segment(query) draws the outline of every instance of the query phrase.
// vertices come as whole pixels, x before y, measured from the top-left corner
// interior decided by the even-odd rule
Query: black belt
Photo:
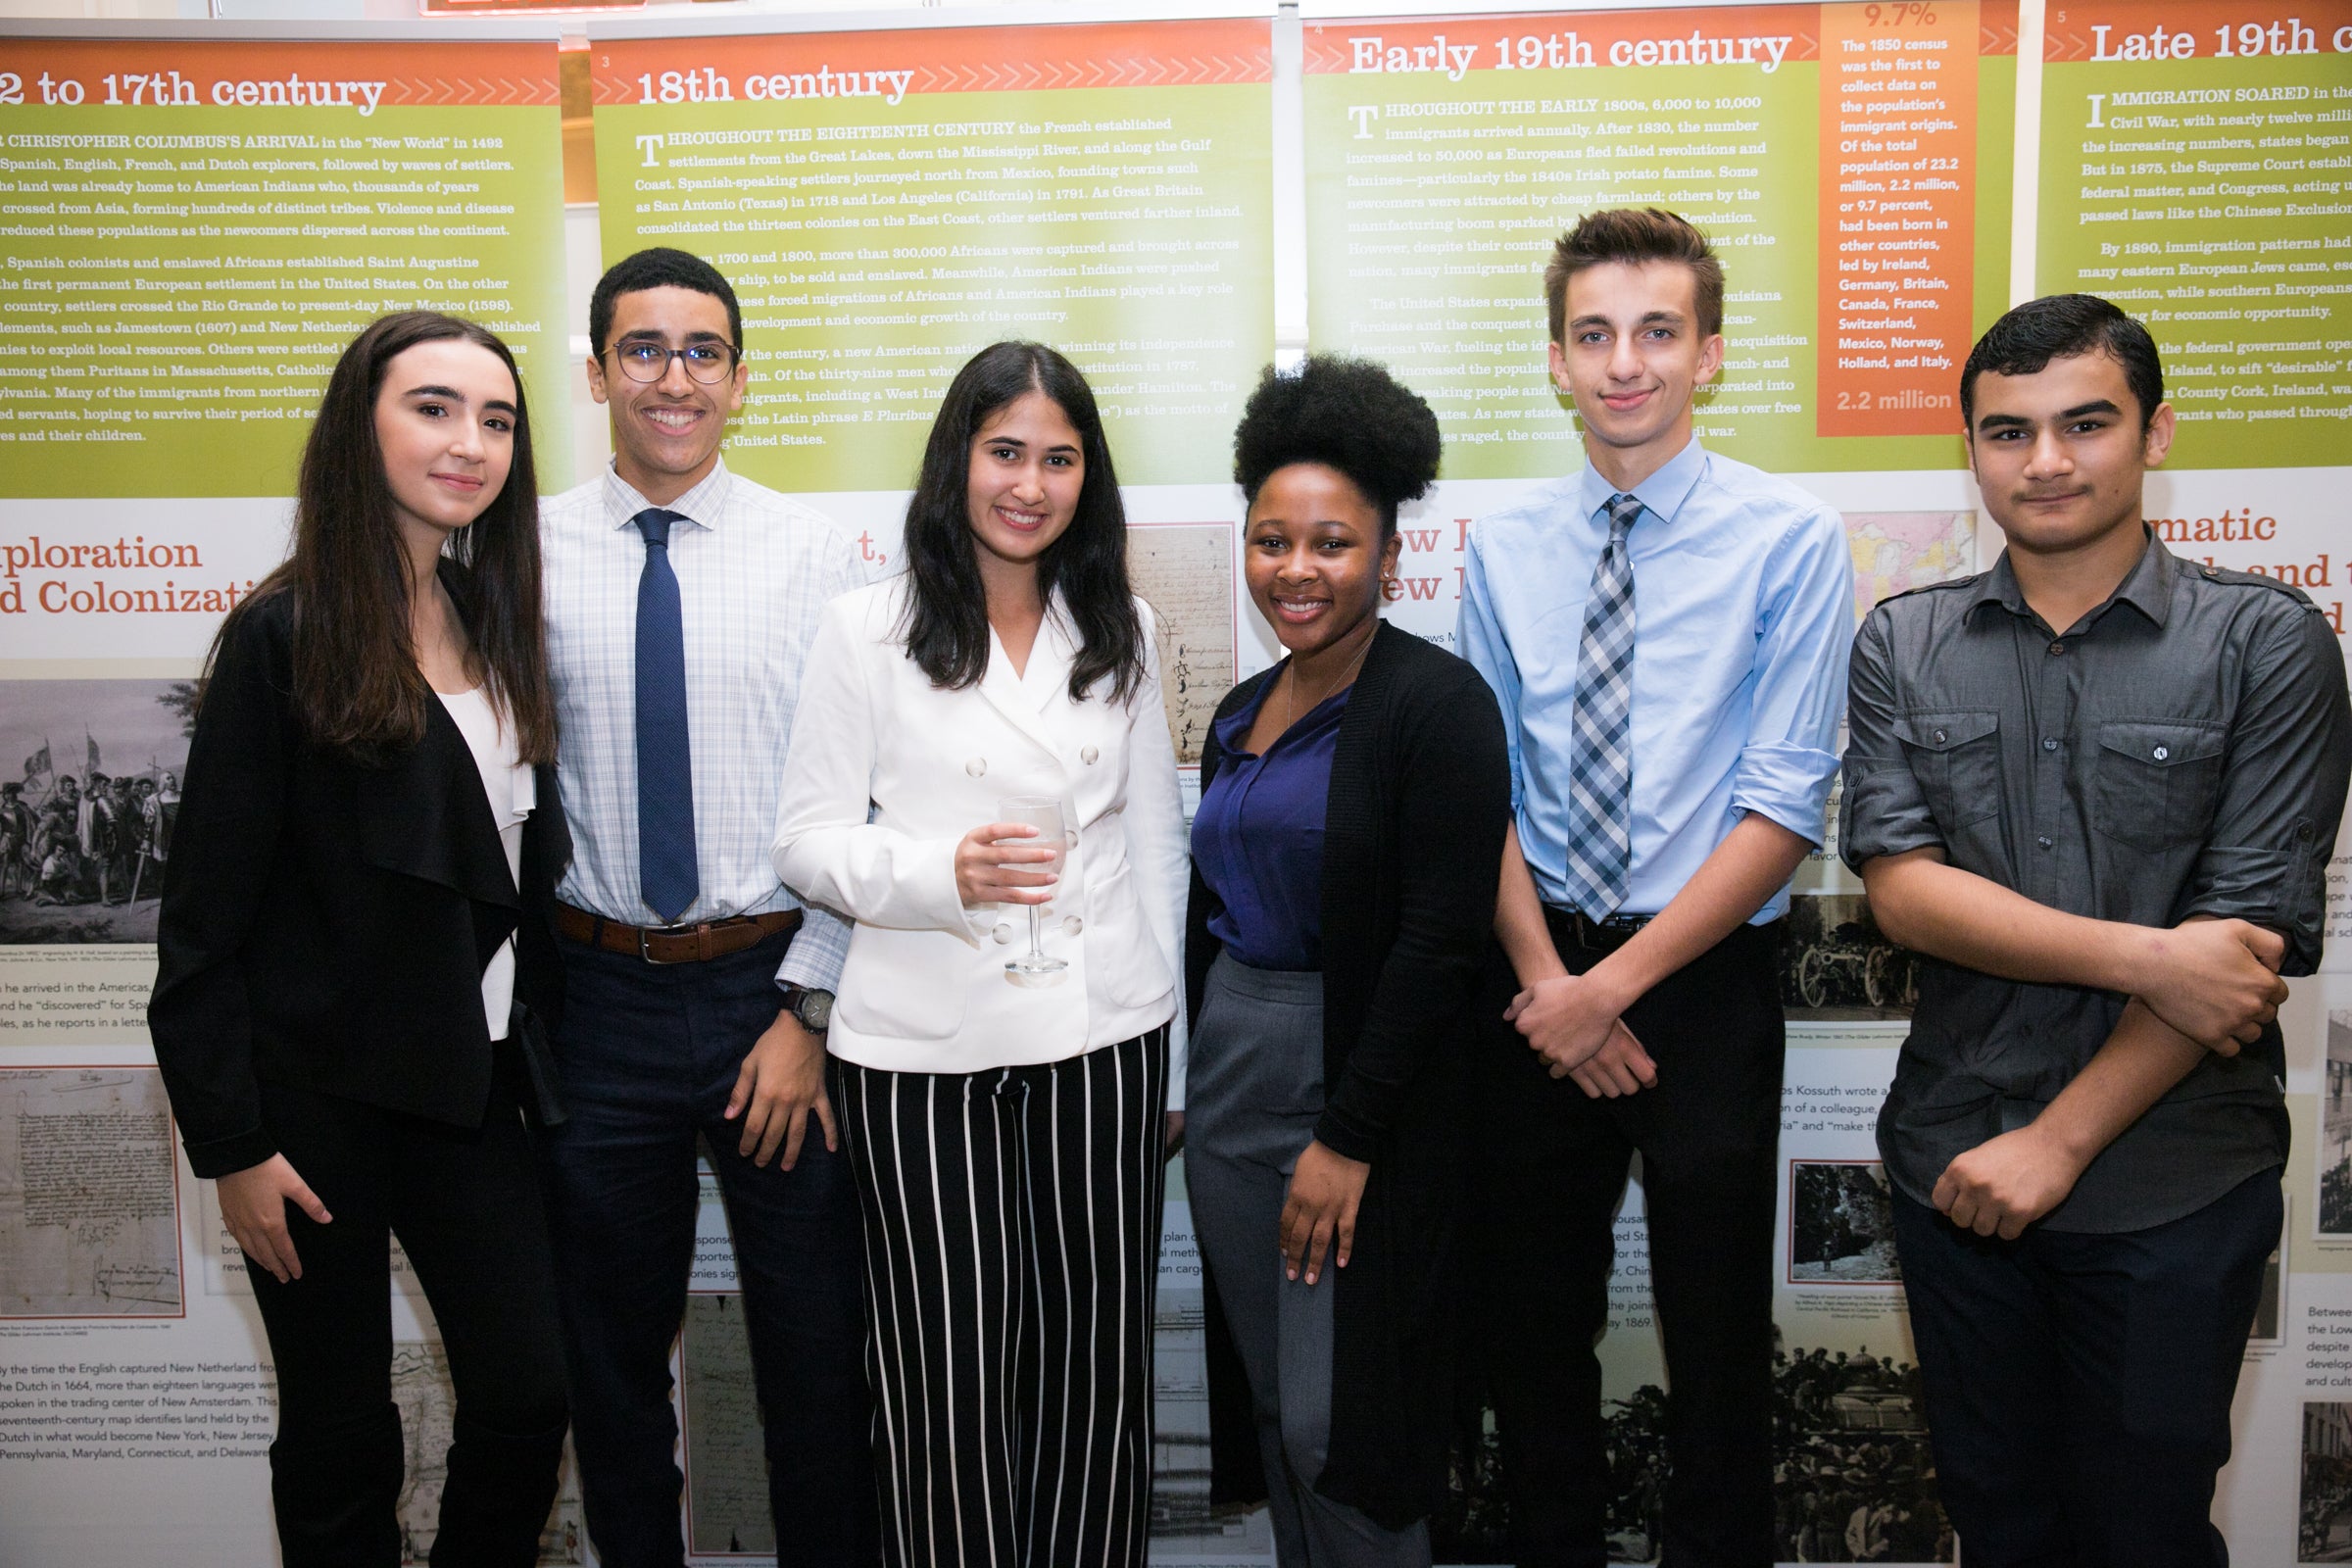
[[[1578,945],[1588,948],[1613,948],[1622,945],[1653,919],[1655,915],[1618,913],[1596,920],[1581,910],[1546,906],[1546,914],[1556,921],[1565,923]]]

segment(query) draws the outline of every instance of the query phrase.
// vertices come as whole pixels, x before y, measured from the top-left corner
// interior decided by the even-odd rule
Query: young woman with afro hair
[[[1440,465],[1439,424],[1426,404],[1374,363],[1311,356],[1297,372],[1264,374],[1236,432],[1236,478],[1250,503],[1243,551],[1249,593],[1289,655],[1225,697],[1204,745],[1186,947],[1191,1044],[1186,1175],[1209,1291],[1213,1494],[1220,1500],[1269,1499],[1283,1568],[1429,1564],[1427,1515],[1446,1486],[1451,1326],[1444,1304],[1464,1122],[1462,1051],[1492,921],[1510,796],[1504,727],[1489,688],[1465,662],[1379,619],[1398,556],[1397,508],[1425,493]]]

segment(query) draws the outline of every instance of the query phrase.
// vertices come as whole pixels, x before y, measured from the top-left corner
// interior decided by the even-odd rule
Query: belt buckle
[[[643,961],[656,966],[673,966],[680,963],[698,961],[693,957],[670,960],[656,958],[650,951],[650,941],[653,936],[677,936],[689,934],[697,929],[697,925],[677,925],[658,928],[638,926],[640,957]]]

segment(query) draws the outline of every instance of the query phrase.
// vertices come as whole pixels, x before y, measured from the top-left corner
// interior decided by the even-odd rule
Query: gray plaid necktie
[[[1573,760],[1570,768],[1565,877],[1570,904],[1595,919],[1604,919],[1622,907],[1630,882],[1631,682],[1635,646],[1636,611],[1628,535],[1643,505],[1631,494],[1617,494],[1607,504],[1611,531],[1592,572],[1581,643],[1573,715]]]

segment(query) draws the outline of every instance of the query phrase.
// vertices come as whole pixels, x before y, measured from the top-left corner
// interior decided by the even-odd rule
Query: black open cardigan
[[[1453,1327],[1446,1305],[1466,1108],[1466,1055],[1483,959],[1491,935],[1509,803],[1508,749],[1494,694],[1467,662],[1386,623],[1376,633],[1340,723],[1328,793],[1320,901],[1327,1103],[1315,1136],[1334,1152],[1371,1164],[1349,1266],[1330,1271],[1317,1288],[1337,1290],[1330,1451],[1317,1491],[1399,1529],[1435,1509],[1446,1486]],[[1217,1305],[1214,1280],[1206,1280],[1213,1500],[1254,1503],[1266,1494],[1246,1378]],[[1206,927],[1220,905],[1196,868],[1191,879],[1186,954],[1188,1012],[1197,1027],[1207,973],[1222,946]],[[1250,702],[1281,665],[1238,685],[1218,707],[1220,721]],[[1201,786],[1205,792],[1223,760],[1213,728],[1202,746]]]

